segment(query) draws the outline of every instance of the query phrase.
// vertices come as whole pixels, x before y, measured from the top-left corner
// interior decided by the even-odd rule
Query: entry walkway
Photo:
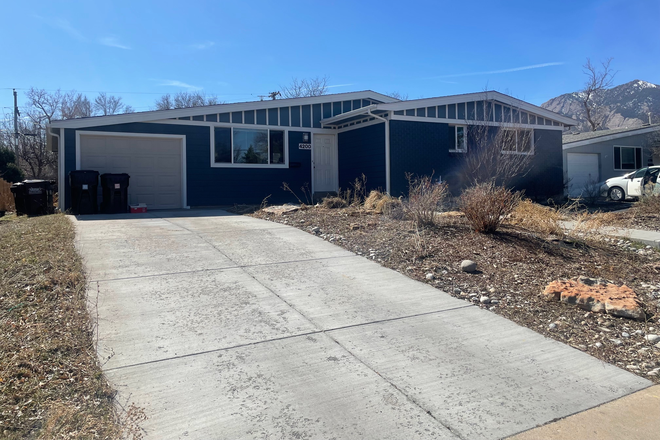
[[[75,217],[77,244],[88,270],[90,307],[99,318],[99,352],[107,377],[118,390],[121,404],[132,403],[144,408],[149,418],[143,425],[149,439],[356,439],[493,439],[507,437],[650,387],[650,382],[398,273],[292,227],[213,210],[134,215]]]

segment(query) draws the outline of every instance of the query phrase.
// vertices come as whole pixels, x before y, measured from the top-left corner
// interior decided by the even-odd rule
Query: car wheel
[[[622,188],[618,187],[611,187],[608,193],[609,198],[613,201],[620,202],[618,201],[623,201],[625,198],[625,193]]]

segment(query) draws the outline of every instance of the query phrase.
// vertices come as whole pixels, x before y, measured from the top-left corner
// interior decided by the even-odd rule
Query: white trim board
[[[315,97],[294,98],[275,100],[245,102],[194,107],[182,109],[164,110],[159,110],[125,114],[71,119],[51,122],[50,126],[57,128],[78,128],[120,124],[134,122],[143,122],[182,117],[187,117],[218,113],[228,113],[246,110],[255,110],[305,105],[309,105],[352,100],[373,100],[382,101],[388,103],[399,101],[395,99],[372,91],[361,91],[348,93],[323,95]]]
[[[80,140],[81,136],[95,136],[118,137],[146,138],[177,139],[181,140],[181,168],[182,184],[181,188],[182,194],[182,206],[185,210],[190,208],[187,204],[187,184],[186,161],[186,153],[187,149],[186,144],[186,135],[180,135],[151,134],[139,133],[108,132],[98,131],[82,131],[78,130],[76,133],[75,149],[76,161],[76,170],[80,170],[80,164],[81,160],[80,153]]]
[[[650,133],[656,131],[660,132],[660,126],[641,128],[637,130],[631,130],[623,132],[600,136],[587,139],[581,141],[569,142],[563,144],[562,149],[567,150],[578,147],[592,144],[602,142],[618,139],[625,137],[640,135]]]
[[[243,124],[227,122],[196,121],[174,120],[167,120],[163,120],[145,121],[145,123],[156,124],[167,124],[188,126],[205,127],[213,126],[224,127],[249,128],[285,130],[324,133],[329,134],[337,133],[334,129],[330,129],[305,127],[285,126],[254,124]]]
[[[412,116],[392,115],[391,120],[396,120],[420,122],[439,123],[444,123],[452,125],[478,125],[497,126],[505,128],[516,128],[554,130],[563,131],[563,126],[545,125],[535,125],[515,123],[510,123],[486,121],[482,121],[458,119],[434,118]]]

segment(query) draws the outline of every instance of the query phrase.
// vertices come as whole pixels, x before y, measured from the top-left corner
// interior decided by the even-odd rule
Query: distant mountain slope
[[[660,122],[660,85],[653,84],[642,80],[636,80],[617,86],[605,91],[602,97],[606,112],[605,127],[612,129],[615,128],[640,126],[649,122],[649,111],[651,115],[652,124]],[[542,107],[569,117],[576,120],[581,131],[588,131],[585,116],[585,111],[580,99],[580,92],[573,92],[553,98],[541,105]]]

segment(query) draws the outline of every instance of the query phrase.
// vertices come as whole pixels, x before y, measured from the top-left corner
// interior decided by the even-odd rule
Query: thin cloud
[[[345,87],[355,85],[352,83],[348,84],[344,84],[332,85],[327,86],[327,88],[332,88]]]
[[[46,19],[46,18],[36,15],[34,17],[41,21],[45,23],[52,28],[60,30],[81,41],[86,41],[87,39],[83,34],[72,26],[69,21],[63,19],[53,18]]]
[[[560,65],[566,64],[563,62],[551,62],[549,63],[545,63],[533,65],[511,68],[507,69],[487,71],[456,74],[437,76],[428,79],[436,79],[449,78],[470,76],[485,75],[497,74],[508,73],[541,68]]]
[[[198,43],[190,45],[190,48],[197,50],[205,50],[215,46],[216,43],[212,41],[206,41],[204,42]]]
[[[110,47],[118,48],[126,50],[131,50],[131,47],[125,45],[120,43],[118,39],[115,37],[107,37],[99,39],[101,40],[98,41],[103,45]]]
[[[191,90],[199,90],[202,88],[197,86],[192,85],[176,80],[162,80],[160,84],[157,85],[165,86],[169,86],[185,88]]]

